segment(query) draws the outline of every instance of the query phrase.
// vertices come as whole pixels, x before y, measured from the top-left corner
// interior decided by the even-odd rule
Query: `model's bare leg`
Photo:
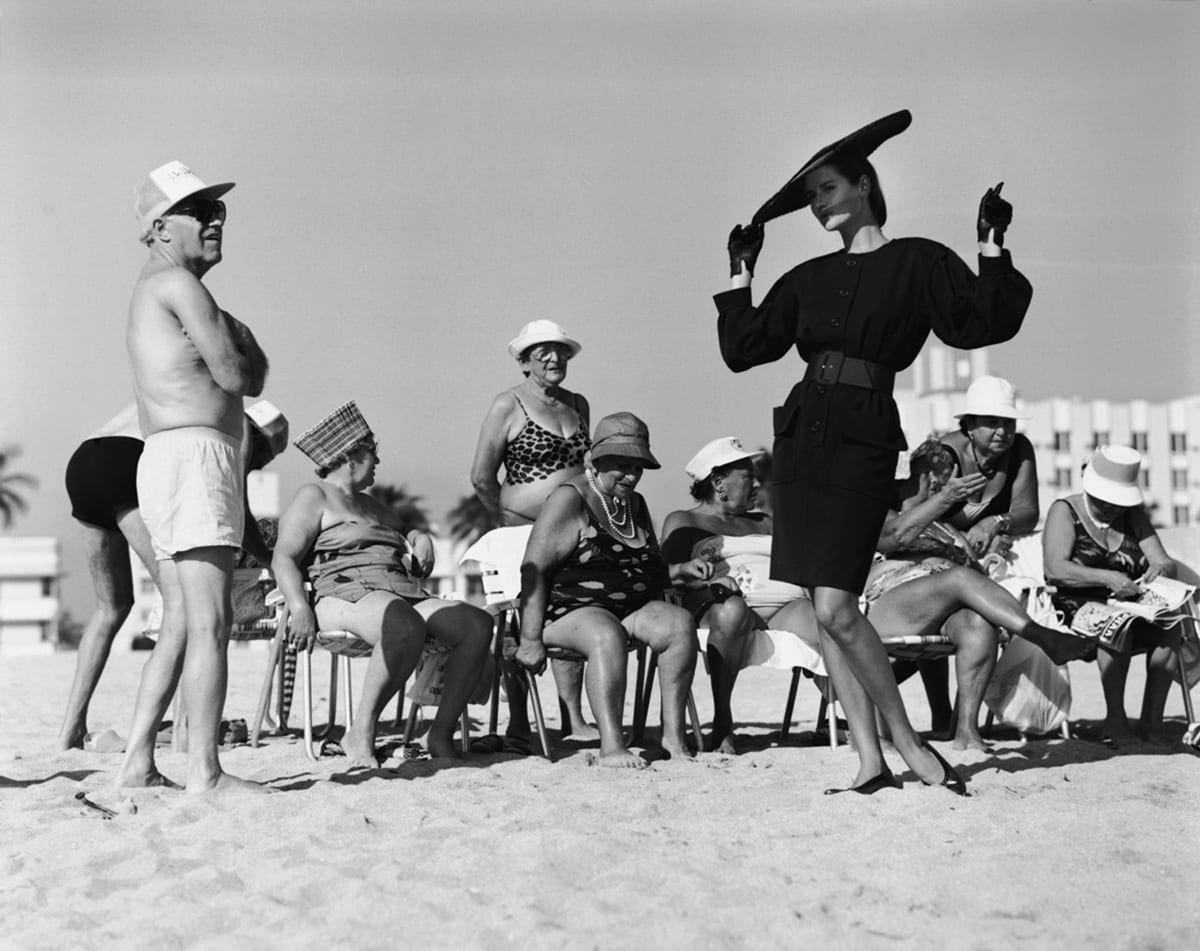
[[[884,759],[876,726],[875,708],[865,690],[852,671],[836,641],[822,630],[821,635],[821,647],[823,659],[838,701],[842,706],[853,745],[859,760],[859,768],[850,786],[859,786],[881,774],[887,767]]]
[[[698,643],[694,619],[684,608],[662,602],[651,602],[625,619],[625,627],[634,638],[644,643],[658,655],[659,682],[663,712],[662,747],[671,757],[691,759],[693,755],[686,745],[686,706],[695,671]]]
[[[416,605],[416,612],[424,618],[429,631],[438,642],[451,648],[444,670],[443,693],[427,737],[427,748],[433,756],[452,757],[457,755],[454,744],[454,734],[472,693],[479,681],[491,641],[492,622],[485,612],[468,604],[430,599]]]
[[[945,777],[945,772],[935,756],[921,743],[907,716],[882,643],[874,627],[860,611],[856,594],[836,588],[818,587],[813,590],[813,602],[818,622],[840,648],[848,666],[887,724],[896,749],[919,778],[928,784],[940,784]]]

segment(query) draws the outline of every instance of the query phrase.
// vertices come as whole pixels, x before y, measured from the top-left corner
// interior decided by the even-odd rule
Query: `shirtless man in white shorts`
[[[220,309],[200,279],[221,260],[225,206],[219,199],[234,183],[208,186],[178,161],[156,168],[137,190],[136,210],[149,256],[132,295],[127,332],[140,424],[146,440],[136,479],[140,506],[159,566],[165,618],[159,643],[145,666],[118,786],[170,785],[154,765],[154,736],[182,671],[183,699],[189,722],[187,792],[260,787],[222,772],[218,757],[219,725],[226,692],[233,559],[243,536],[243,397],[261,394],[268,362],[247,328]]]

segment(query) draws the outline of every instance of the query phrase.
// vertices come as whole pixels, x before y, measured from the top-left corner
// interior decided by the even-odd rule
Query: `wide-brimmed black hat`
[[[762,205],[752,218],[752,225],[758,225],[809,205],[809,200],[804,189],[804,177],[810,172],[826,163],[838,153],[853,149],[864,157],[868,156],[886,140],[902,132],[911,124],[912,116],[908,110],[901,110],[870,123],[819,151],[802,166],[783,187]]]

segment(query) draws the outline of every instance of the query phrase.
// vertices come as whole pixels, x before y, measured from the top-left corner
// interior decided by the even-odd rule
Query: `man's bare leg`
[[[76,667],[63,724],[58,739],[58,749],[82,748],[87,732],[87,714],[90,701],[106,663],[116,634],[133,607],[134,595],[127,543],[119,532],[81,524],[82,534],[91,579],[97,602],[78,646]]]
[[[219,763],[220,721],[227,689],[227,647],[232,615],[231,598],[232,572],[235,549],[227,547],[196,548],[176,555],[174,561],[182,593],[187,633],[182,678],[183,699],[189,722],[188,764],[186,788],[191,794],[236,788],[263,790],[259,785],[224,773]]]
[[[163,600],[163,615],[158,640],[144,667],[123,762],[116,782],[118,786],[178,786],[158,772],[155,761],[155,742],[162,719],[174,694],[182,671],[187,642],[186,620],[178,570],[174,562],[168,560],[158,563],[159,585]]]

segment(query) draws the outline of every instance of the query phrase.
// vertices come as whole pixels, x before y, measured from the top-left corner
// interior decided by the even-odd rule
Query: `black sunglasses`
[[[165,214],[170,215],[181,215],[194,218],[202,225],[207,225],[218,218],[224,221],[226,217],[226,205],[221,199],[207,199],[201,198],[186,201],[168,210]]]

